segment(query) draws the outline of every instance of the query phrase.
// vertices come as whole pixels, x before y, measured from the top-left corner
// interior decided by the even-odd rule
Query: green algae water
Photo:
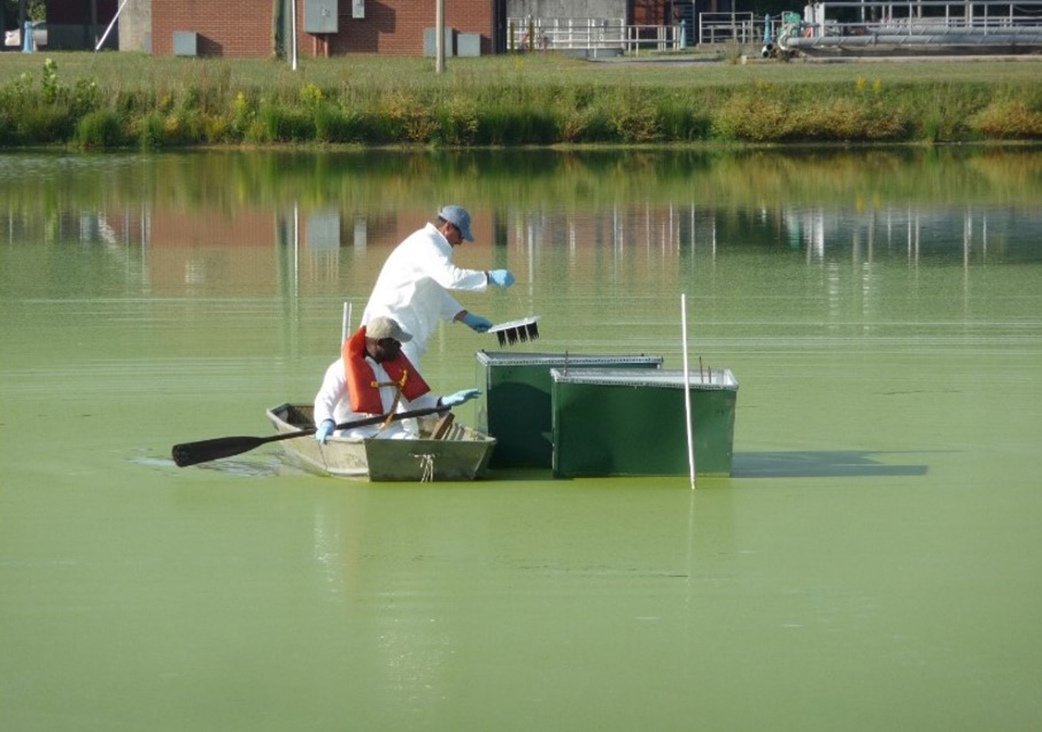
[[[1035,627],[1042,604],[1042,463],[1042,153],[1023,149],[776,153],[212,153],[148,156],[0,155],[0,730],[232,730],[1035,730],[1042,715],[1042,639]],[[459,297],[466,307],[499,322],[538,313],[542,337],[518,352],[649,353],[681,367],[680,293],[687,296],[691,358],[739,378],[733,476],[688,486],[687,477],[552,480],[548,471],[501,471],[478,483],[372,485],[310,476],[284,465],[275,446],[182,470],[168,459],[173,443],[226,435],[268,435],[264,409],[286,400],[309,401],[338,350],[346,301],[356,322],[389,249],[449,201],[470,207],[478,242],[456,254],[462,266],[511,268],[519,280],[511,290]],[[439,392],[473,386],[476,350],[496,343],[461,327],[444,327],[425,357],[424,374]]]

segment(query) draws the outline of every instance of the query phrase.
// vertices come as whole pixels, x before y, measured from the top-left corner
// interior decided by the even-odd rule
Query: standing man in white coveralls
[[[389,256],[380,273],[362,317],[363,326],[379,316],[390,317],[399,323],[404,330],[412,334],[412,340],[402,344],[402,352],[419,369],[428,344],[440,321],[463,323],[479,333],[487,331],[493,325],[489,320],[469,312],[449,294],[450,290],[482,292],[491,284],[505,289],[515,283],[513,274],[505,269],[485,271],[462,269],[452,263],[453,249],[464,241],[474,241],[470,228],[470,215],[463,207],[451,205],[441,209],[435,224],[429,223],[402,241]]]

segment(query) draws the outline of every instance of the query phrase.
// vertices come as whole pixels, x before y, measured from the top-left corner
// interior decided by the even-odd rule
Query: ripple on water
[[[240,459],[233,459],[227,458],[193,466],[188,469],[206,470],[243,477],[273,477],[284,473],[288,470],[276,456],[267,457]],[[179,469],[170,458],[150,456],[128,458],[128,462],[159,470]]]

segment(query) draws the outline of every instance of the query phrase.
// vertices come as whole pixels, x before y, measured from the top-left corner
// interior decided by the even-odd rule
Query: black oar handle
[[[449,411],[451,407],[443,406],[434,407],[397,413],[390,415],[390,421],[396,421],[430,415],[436,413],[443,413]],[[334,425],[334,430],[338,431],[377,424],[388,421],[388,415],[384,414]],[[263,439],[264,443],[312,435],[317,431],[317,427],[271,436]]]

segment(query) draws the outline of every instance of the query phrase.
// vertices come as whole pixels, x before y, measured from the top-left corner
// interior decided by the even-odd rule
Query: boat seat
[[[438,419],[431,431],[431,439],[438,440],[451,439],[450,434],[454,420],[454,416],[450,411]]]
[[[466,429],[461,425],[457,424],[453,424],[448,432],[443,439],[451,441],[460,441],[466,439]]]

